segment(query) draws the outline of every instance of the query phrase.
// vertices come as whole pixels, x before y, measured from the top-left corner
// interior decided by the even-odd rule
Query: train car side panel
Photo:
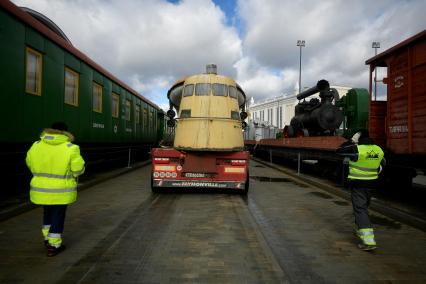
[[[46,39],[45,44],[45,53],[43,57],[44,67],[43,77],[44,93],[41,95],[45,98],[44,103],[46,111],[44,112],[43,125],[49,125],[60,117],[62,117],[63,105],[63,91],[57,92],[64,89],[64,52],[59,48]]]
[[[0,73],[0,91],[1,89],[0,102],[0,106],[16,106],[14,107],[2,107],[2,112],[1,117],[5,120],[14,122],[3,125],[1,133],[2,140],[14,142],[24,140],[24,131],[16,131],[16,127],[22,128],[23,114],[23,99],[25,92],[25,76],[16,76],[16,74],[25,74],[25,64],[16,64],[16,62],[25,62],[25,33],[26,27],[22,24],[16,21],[9,15],[0,9],[0,26],[5,27],[0,30],[0,39],[2,43],[0,46],[0,60],[1,64]],[[3,40],[7,40],[7,44],[3,44]]]
[[[426,154],[426,39],[413,47],[412,56],[413,57],[412,62],[413,67],[412,74],[412,114],[412,150],[413,154]]]

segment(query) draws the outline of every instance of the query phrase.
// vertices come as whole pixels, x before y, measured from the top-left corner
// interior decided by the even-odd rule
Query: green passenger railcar
[[[41,129],[56,121],[66,121],[80,143],[153,143],[157,141],[157,117],[158,107],[138,94],[85,56],[64,39],[56,35],[48,37],[52,32],[28,14],[12,4],[7,2],[1,2],[0,19],[0,60],[2,67],[0,71],[0,82],[1,90],[0,103],[2,107],[1,118],[4,123],[1,136],[3,142],[21,142],[34,141]],[[113,107],[113,95],[119,97],[118,116]],[[67,101],[67,93],[71,87],[75,89],[75,98]],[[29,79],[38,86],[31,89]],[[73,75],[71,81],[65,77],[69,74]]]
[[[76,142],[82,146],[82,151],[98,147],[102,148],[128,145],[145,147],[146,152],[162,138],[163,120],[164,113],[158,106],[139,94],[74,47],[58,27],[44,16],[34,11],[18,7],[9,1],[0,1],[0,118],[2,125],[0,132],[0,141],[2,146],[0,152],[2,175],[10,170],[10,164],[16,162],[11,157],[11,152],[23,153],[33,141],[37,140],[41,130],[56,121],[65,121],[69,126],[69,130],[76,136]]]

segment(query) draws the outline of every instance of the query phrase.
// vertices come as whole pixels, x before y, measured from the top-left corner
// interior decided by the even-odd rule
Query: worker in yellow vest
[[[33,204],[43,205],[44,209],[42,231],[45,245],[47,249],[47,256],[54,256],[66,248],[62,243],[62,235],[64,227],[65,215],[67,205],[76,201],[77,195],[77,177],[84,172],[84,161],[80,154],[79,146],[72,143],[74,139],[73,135],[67,131],[68,129],[67,125],[62,122],[56,122],[50,128],[43,130],[39,140],[35,142],[27,153],[26,162],[33,176],[30,185],[30,199]]]
[[[368,213],[368,208],[370,204],[371,196],[371,190],[375,185],[379,174],[386,163],[384,156],[383,150],[378,146],[373,143],[372,139],[370,139],[367,131],[362,131],[355,134],[349,142],[341,146],[336,152],[347,157],[349,167],[348,176],[348,184],[350,188],[352,203],[356,226],[355,233],[361,242],[358,247],[364,250],[374,250],[377,246],[375,239],[374,232]]]

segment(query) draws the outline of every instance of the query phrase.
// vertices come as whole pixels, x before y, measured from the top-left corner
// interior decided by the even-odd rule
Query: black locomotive
[[[290,122],[290,125],[286,126],[283,133],[288,137],[305,136],[321,136],[334,135],[336,130],[341,125],[344,118],[344,115],[340,108],[336,107],[333,102],[338,101],[339,95],[336,89],[330,87],[329,82],[325,80],[320,80],[315,86],[304,91],[297,95],[298,100],[304,99],[295,106],[295,115]],[[319,98],[312,98],[308,101],[305,101],[306,98],[319,92]]]

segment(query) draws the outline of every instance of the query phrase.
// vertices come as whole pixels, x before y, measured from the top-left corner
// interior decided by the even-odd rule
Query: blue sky
[[[310,0],[291,1],[287,0],[168,0],[112,0],[108,1],[98,0],[11,0],[17,5],[26,6],[44,14],[56,23],[66,34],[75,46],[105,68],[148,98],[164,108],[168,106],[166,95],[168,89],[174,81],[185,76],[203,72],[207,63],[216,63],[220,74],[233,77],[243,88],[248,96],[256,101],[285,94],[294,94],[298,86],[299,62],[299,50],[296,45],[297,39],[304,39],[307,46],[303,48],[302,67],[302,87],[311,87],[320,79],[326,79],[333,85],[367,88],[368,84],[368,67],[364,62],[375,54],[371,46],[372,41],[381,41],[381,52],[426,28],[424,17],[426,0],[380,0],[376,1]]]

